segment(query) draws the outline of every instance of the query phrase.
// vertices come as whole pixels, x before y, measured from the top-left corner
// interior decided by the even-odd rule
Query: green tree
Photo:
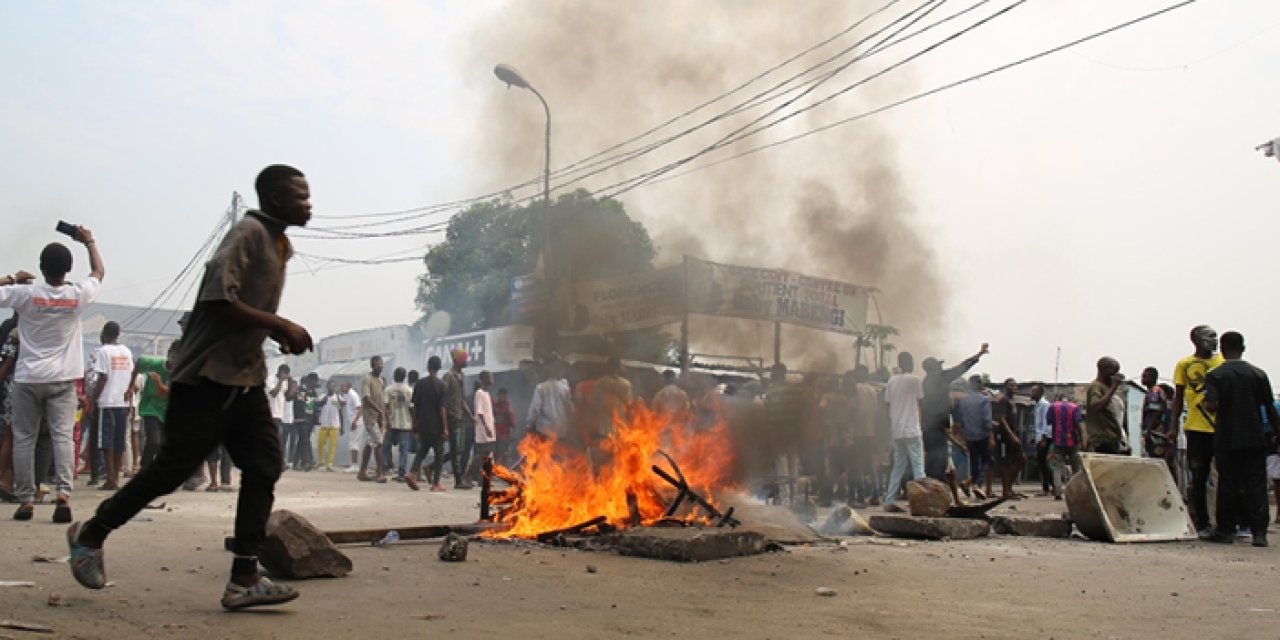
[[[420,277],[416,303],[426,316],[441,309],[452,316],[452,331],[483,330],[510,322],[510,279],[535,272],[541,247],[540,218],[544,213],[541,200],[519,207],[506,198],[475,204],[451,220],[443,242],[431,248],[424,260],[428,272]],[[583,189],[556,197],[550,212],[550,252],[546,273],[550,291],[563,282],[604,278],[651,269],[657,251],[645,227],[629,216],[621,202],[610,198],[595,198]],[[598,352],[606,348],[624,355],[662,359],[670,341],[653,331],[608,337],[602,345],[574,343],[573,347],[587,347]],[[643,344],[642,354],[626,345]]]

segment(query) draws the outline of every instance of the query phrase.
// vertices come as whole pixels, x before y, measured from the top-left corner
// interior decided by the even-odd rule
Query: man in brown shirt
[[[276,314],[292,247],[284,232],[288,226],[304,226],[311,217],[310,188],[301,171],[281,164],[264,168],[255,181],[261,210],[251,211],[229,230],[212,259],[207,261],[199,295],[172,363],[172,381],[163,442],[155,460],[99,507],[95,516],[84,523],[73,523],[66,533],[71,552],[69,564],[76,581],[93,590],[106,586],[103,543],[110,532],[122,526],[155,498],[173,491],[193,474],[212,451],[223,445],[242,474],[232,550],[235,556],[221,603],[227,609],[284,603],[299,595],[291,586],[276,584],[259,575],[257,559],[274,499],[273,491],[284,462],[264,387],[266,372],[263,342],[269,337],[279,343],[284,353],[300,354],[312,349],[312,338],[304,328]]]
[[[361,406],[364,432],[364,449],[358,479],[363,480],[375,480],[385,484],[383,459],[382,455],[383,433],[388,424],[386,411],[385,382],[381,377],[384,366],[384,362],[381,356],[374,356],[371,360],[371,371],[362,379],[361,392],[362,402]],[[375,474],[371,477],[366,474],[371,452],[375,460]]]

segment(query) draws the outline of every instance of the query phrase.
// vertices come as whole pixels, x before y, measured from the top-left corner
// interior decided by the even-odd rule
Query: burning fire
[[[691,414],[671,416],[656,412],[637,402],[626,417],[614,415],[612,434],[600,443],[598,449],[588,452],[551,438],[526,438],[518,448],[525,460],[517,473],[495,465],[492,476],[513,485],[508,489],[495,488],[489,493],[495,521],[510,524],[510,528],[485,534],[496,538],[534,538],[539,534],[569,528],[602,516],[608,524],[620,528],[633,524],[632,508],[627,497],[632,495],[641,524],[652,524],[663,519],[670,499],[670,487],[651,470],[654,464],[671,469],[659,452],[665,452],[678,462],[687,484],[715,505],[714,492],[733,487],[734,458],[731,438],[725,420],[718,420],[709,429],[693,430]],[[686,511],[672,516],[686,520],[706,519],[705,515]]]

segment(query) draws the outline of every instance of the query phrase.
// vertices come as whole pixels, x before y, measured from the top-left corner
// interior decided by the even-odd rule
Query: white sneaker
[[[344,473],[349,474],[354,474],[359,472],[359,468],[358,465],[351,465],[344,470]]]

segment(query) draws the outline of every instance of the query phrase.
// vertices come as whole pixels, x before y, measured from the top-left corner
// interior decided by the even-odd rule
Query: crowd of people
[[[472,489],[486,460],[517,466],[519,439],[553,437],[583,449],[595,463],[608,457],[602,443],[634,405],[642,402],[694,429],[725,422],[737,449],[740,478],[754,481],[761,496],[776,500],[812,492],[822,504],[838,500],[899,511],[905,482],[928,477],[948,484],[955,502],[990,497],[997,479],[1001,498],[1020,499],[1016,484],[1033,454],[1044,496],[1061,497],[1060,482],[1080,469],[1079,453],[1124,454],[1137,449],[1164,460],[1184,484],[1194,523],[1204,539],[1227,543],[1243,535],[1266,547],[1268,477],[1280,499],[1280,455],[1275,455],[1280,417],[1267,374],[1244,361],[1244,337],[1233,331],[1219,336],[1206,325],[1191,330],[1194,352],[1175,366],[1172,386],[1160,385],[1156,368],[1143,370],[1142,439],[1129,441],[1120,363],[1103,356],[1080,405],[1064,394],[1049,400],[1042,385],[1033,385],[1023,401],[1012,378],[992,389],[980,375],[961,380],[987,353],[987,345],[951,368],[932,356],[923,360],[921,378],[910,353],[899,353],[897,370],[875,380],[865,365],[839,376],[808,374],[797,380],[776,363],[765,381],[743,375],[721,380],[666,371],[659,382],[611,357],[601,375],[567,375],[567,364],[555,357],[543,363],[521,428],[506,389],[494,389],[494,375],[482,370],[467,388],[467,352],[453,351],[447,372],[438,356],[426,361],[426,375],[398,366],[385,380],[382,357],[374,357],[358,388],[310,373],[297,380],[285,365],[268,378],[263,342],[272,338],[285,354],[302,354],[314,347],[308,331],[277,313],[292,247],[284,230],[310,220],[309,184],[296,168],[276,164],[261,171],[255,183],[260,205],[232,227],[205,268],[195,307],[180,322],[182,333],[165,358],[137,356],[120,344],[120,326],[107,322],[86,371],[80,316],[101,289],[106,270],[91,231],[72,226],[67,233],[88,250],[90,275],[71,282],[72,251],[61,243],[50,243],[39,255],[40,278],[23,270],[0,278],[0,305],[16,312],[0,329],[0,391],[3,395],[0,490],[18,504],[13,520],[32,521],[44,483],[52,486],[53,522],[65,523],[73,577],[91,590],[106,586],[105,540],[155,498],[179,489],[231,490],[233,466],[240,472],[232,567],[221,602],[228,609],[287,602],[297,597],[295,589],[260,575],[257,561],[278,480],[285,471],[333,470],[341,435],[347,436],[352,472],[360,480],[384,485],[390,479],[440,492],[446,460],[456,490]],[[79,471],[110,494],[87,521],[73,522],[71,499]],[[1206,494],[1216,470],[1217,510],[1211,519]]]

